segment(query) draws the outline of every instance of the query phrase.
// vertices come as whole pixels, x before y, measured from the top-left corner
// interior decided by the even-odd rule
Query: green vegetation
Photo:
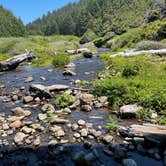
[[[54,57],[52,62],[55,67],[63,67],[69,63],[70,62],[70,58],[69,55],[62,53],[64,54],[59,54],[61,53],[57,54],[54,56]]]
[[[27,29],[29,34],[36,35],[41,35],[64,34],[71,34],[81,36],[90,28],[97,36],[103,36],[109,32],[114,32],[119,35],[125,32],[129,28],[133,28],[138,27],[145,22],[149,23],[157,19],[161,19],[165,17],[164,0],[106,0],[81,0],[77,3],[70,3],[62,8],[56,11],[50,12],[42,17],[27,25]]]
[[[68,107],[69,106],[75,102],[75,98],[71,96],[71,95],[67,93],[64,93],[62,94],[56,98],[55,103],[56,105],[62,108]]]
[[[166,38],[166,21],[155,21],[155,22],[147,24],[144,25],[138,28],[128,30],[127,32],[122,35],[118,36],[114,38],[109,41],[109,47],[111,47],[113,51],[115,51],[122,48],[134,47],[135,45],[133,45],[143,40],[150,40],[159,41]],[[149,45],[152,44],[151,42]],[[138,45],[136,46],[137,48],[138,46]],[[156,45],[155,46],[156,48]]]
[[[114,120],[113,120],[111,116],[109,116],[108,121],[106,126],[110,131],[111,132],[117,132],[118,130],[118,125],[116,121]]]
[[[64,54],[64,51],[68,49],[75,49],[79,48],[79,38],[78,38],[74,36],[53,36],[49,37],[35,36],[31,36],[27,37],[21,37],[17,38],[13,37],[7,38],[0,38],[0,60],[4,60],[11,56],[23,53],[25,50],[26,49],[30,51],[34,51],[36,56],[37,56],[37,59],[33,60],[32,66],[36,67],[41,66],[46,66],[51,65],[53,60],[56,61],[55,59],[59,59],[58,58],[60,53],[62,55]],[[56,54],[58,57],[56,58]],[[64,56],[62,56],[63,59]]]
[[[4,7],[0,6],[0,37],[18,36],[22,36],[26,35],[26,31],[24,26],[21,20],[16,18],[11,11],[8,10],[3,8]]]
[[[107,95],[110,103],[114,107],[119,107],[125,104],[137,103],[145,108],[151,109],[157,111],[159,114],[161,111],[166,109],[166,90],[165,86],[166,78],[166,69],[165,71],[166,63],[166,59],[157,57],[151,57],[144,55],[139,56],[130,58],[118,57],[112,59],[108,58],[110,55],[105,53],[104,57],[107,61],[108,69],[103,72],[104,80],[97,80],[95,86],[95,93],[98,95]]]

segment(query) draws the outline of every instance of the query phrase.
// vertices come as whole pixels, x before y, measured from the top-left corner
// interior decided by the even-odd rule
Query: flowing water
[[[15,106],[20,106],[24,107],[22,101],[3,103],[2,100],[12,92],[23,86],[25,87],[25,90],[21,93],[25,94],[23,95],[28,94],[28,89],[31,83],[25,83],[26,77],[32,76],[34,79],[33,83],[39,83],[44,85],[61,84],[71,85],[71,81],[76,79],[89,81],[97,77],[98,73],[103,69],[104,65],[98,57],[91,58],[93,59],[82,58],[74,60],[73,62],[76,66],[76,70],[77,76],[63,76],[63,71],[52,67],[46,67],[32,68],[25,64],[20,65],[16,70],[11,71],[0,74],[0,85],[5,85],[5,88],[1,88],[0,95],[0,113],[5,113],[6,116],[11,114],[11,109],[17,107]],[[85,120],[86,122],[93,123],[96,130],[100,126],[105,126],[107,122],[108,114],[109,116],[109,111],[105,109],[101,109],[95,110],[89,113],[85,113],[78,110],[77,111],[73,111],[69,118],[72,123],[74,123],[81,119]],[[2,159],[0,156],[0,166],[1,166],[1,163],[5,163],[5,161],[20,155],[20,152],[23,156],[27,156],[30,158],[29,165],[35,165],[33,161],[36,161],[36,155],[42,156],[40,149],[36,149],[35,152],[36,154],[30,152],[26,152],[29,151],[24,149],[22,150],[16,151],[7,158]],[[138,166],[147,166],[145,165],[154,166],[161,166],[162,162],[149,158],[141,156],[135,153],[131,153],[131,158],[134,158],[138,164]],[[119,166],[120,164],[116,163],[111,157],[105,155],[102,150],[103,146],[96,142],[96,148],[100,155],[101,163],[96,163],[96,165],[101,165],[102,162],[105,165]],[[33,115],[28,120],[36,121],[38,113],[40,112],[40,108],[34,108],[26,107],[33,111]],[[71,154],[73,151],[77,152],[81,151],[85,151],[82,146],[74,144],[70,148]],[[65,156],[65,157],[58,160],[55,162],[60,162],[66,160],[65,164],[61,165],[73,165],[71,158],[69,160],[69,156]],[[44,146],[48,143],[49,133],[42,133],[42,137],[43,145]],[[99,50],[97,55],[99,56],[108,50],[103,49]],[[46,81],[41,81],[40,76],[47,78]],[[107,129],[104,129],[103,132],[108,132]],[[64,130],[68,130],[65,127],[64,125]],[[49,69],[53,70],[50,73]],[[72,131],[65,131],[69,133]],[[97,116],[99,118],[93,118]],[[10,140],[12,138],[7,138]],[[69,136],[70,138],[70,133]],[[11,149],[11,144],[10,147]]]

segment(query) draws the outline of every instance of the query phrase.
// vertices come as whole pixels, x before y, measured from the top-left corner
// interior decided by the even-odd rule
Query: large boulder
[[[120,108],[120,117],[123,118],[135,118],[136,117],[136,113],[138,112],[140,108],[135,104],[131,105],[125,105]]]
[[[80,104],[83,105],[93,105],[94,97],[94,95],[86,93],[82,93],[84,94],[81,94],[80,99]]]
[[[93,54],[91,51],[85,51],[87,52],[83,52],[83,56],[86,58],[92,58]]]

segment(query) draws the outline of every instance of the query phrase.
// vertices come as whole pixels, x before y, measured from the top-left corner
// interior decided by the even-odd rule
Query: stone
[[[55,117],[51,119],[50,123],[55,124],[64,124],[70,122],[68,120],[60,118],[57,118],[57,116],[53,116]]]
[[[80,132],[82,137],[87,137],[88,133],[87,129],[82,129]]]
[[[12,98],[13,101],[17,101],[19,99],[18,95],[13,95]]]
[[[24,126],[21,130],[23,133],[28,134],[32,133],[33,129],[26,126]]]
[[[57,140],[52,140],[47,144],[52,145],[54,145],[58,144]]]
[[[133,105],[125,105],[121,107],[120,108],[120,117],[123,118],[135,118],[136,117],[136,113],[138,112],[140,108],[135,104]]]
[[[37,97],[41,98],[45,97],[46,98],[51,98],[51,94],[48,87],[45,86],[40,84],[32,84],[29,89],[29,91],[35,93]]]
[[[69,86],[61,84],[54,84],[56,85],[47,86],[48,90],[51,91],[63,91],[69,89]]]
[[[71,127],[73,131],[75,131],[80,127],[75,123],[74,124],[73,123]]]
[[[35,79],[31,76],[30,76],[24,81],[27,83],[31,82]]]
[[[41,139],[39,135],[38,138],[37,136],[33,143],[35,147],[36,146],[39,146],[41,143]]]
[[[61,129],[57,131],[56,134],[57,137],[63,137],[65,134],[65,132]]]
[[[46,78],[42,76],[39,78],[43,81],[46,81]]]
[[[55,133],[56,132],[62,129],[60,126],[55,125],[51,127],[50,130],[51,131]]]
[[[84,120],[80,119],[79,121],[78,119],[78,125],[83,126],[85,126],[86,122]]]
[[[102,96],[98,98],[98,101],[101,103],[107,103],[108,101],[108,97],[104,96]]]
[[[11,128],[20,128],[22,126],[22,122],[19,120],[17,120],[12,123],[10,125]]]
[[[71,76],[75,76],[76,74],[76,73],[68,69],[64,71],[63,74],[64,76],[68,75]]]
[[[132,159],[123,159],[122,164],[124,166],[137,166],[137,163]]]
[[[19,132],[15,134],[14,138],[14,142],[17,144],[18,144],[22,143],[27,136],[27,134],[26,136],[23,132]]]
[[[3,123],[5,124],[2,124],[2,129],[4,130],[8,130],[9,129],[9,125],[7,123]]]
[[[13,109],[12,110],[14,114],[14,115],[19,116],[27,116],[31,115],[31,112],[30,111],[26,111],[22,108],[21,107],[17,107]]]
[[[84,105],[93,105],[94,96],[92,94],[84,93],[82,95],[81,93],[80,100],[81,103],[79,104]]]
[[[153,112],[151,115],[152,120],[153,119],[156,119],[158,116],[158,114]]]
[[[109,135],[107,135],[103,137],[103,142],[107,144],[111,143],[113,140],[113,136]]]
[[[44,112],[45,113],[49,111],[49,113],[54,113],[55,111],[55,109],[53,105],[49,104],[44,104],[46,105],[43,105],[41,109],[43,113]]]
[[[89,105],[81,105],[81,111],[89,112],[92,111],[92,107]]]
[[[64,113],[71,114],[72,111],[68,108],[64,108],[63,111]]]
[[[78,139],[79,138],[82,136],[78,133],[74,133],[74,135],[73,136]]]
[[[75,80],[74,84],[75,83],[76,84],[80,84],[81,82],[81,80]]]
[[[29,103],[33,101],[33,97],[31,96],[25,96],[24,98],[23,96],[23,101],[25,104]]]
[[[92,58],[93,54],[91,51],[85,51],[84,53],[83,51],[83,56],[86,58]]]
[[[85,141],[84,144],[84,148],[86,149],[90,149],[92,147],[92,143],[88,141]]]
[[[43,121],[47,119],[47,114],[38,114],[38,119],[41,121]]]

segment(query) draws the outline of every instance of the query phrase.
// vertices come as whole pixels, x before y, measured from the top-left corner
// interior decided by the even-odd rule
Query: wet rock
[[[52,140],[47,144],[50,145],[54,145],[58,144],[57,140]]]
[[[92,107],[89,105],[81,105],[81,111],[89,112],[92,111]]]
[[[65,70],[63,73],[64,76],[68,75],[71,76],[75,76],[76,74],[76,73],[68,69],[69,70]]]
[[[90,149],[92,147],[92,143],[88,141],[85,141],[84,144],[84,148],[86,149]]]
[[[31,76],[30,76],[24,81],[27,83],[31,82],[35,79]]]
[[[7,123],[3,123],[5,124],[2,124],[2,129],[4,130],[8,130],[9,129],[9,125]]]
[[[22,108],[21,107],[17,107],[13,109],[12,110],[14,114],[14,115],[19,116],[30,116],[31,114],[31,112],[30,111],[26,111]]]
[[[133,105],[125,105],[120,108],[120,117],[123,118],[135,118],[136,117],[136,113],[138,112],[140,108],[135,104]]]
[[[43,81],[46,81],[46,78],[42,76],[39,78]]]
[[[20,128],[22,126],[22,122],[19,120],[17,120],[12,123],[10,125],[11,128]]]
[[[77,66],[73,63],[70,63],[64,67],[68,68],[72,68],[72,69],[76,67]]]
[[[61,129],[57,131],[55,135],[58,137],[63,137],[65,134],[65,132]]]
[[[82,95],[81,93],[80,100],[81,103],[79,104],[84,105],[93,105],[94,96],[92,94],[84,93]]]
[[[78,133],[74,133],[74,135],[73,136],[78,139],[79,138],[82,136]]]
[[[61,84],[54,84],[56,85],[47,86],[47,89],[50,91],[63,91],[69,89],[69,86]]]
[[[19,132],[15,134],[17,135],[14,136],[14,141],[17,145],[18,144],[22,143],[27,136],[27,134],[26,136],[23,132]]]
[[[47,98],[51,98],[51,94],[50,93],[49,88],[46,87],[46,86],[39,84],[33,84],[30,86],[30,90],[29,88],[30,92],[36,93],[34,94],[40,98],[44,98],[43,97]]]
[[[86,122],[84,120],[80,119],[79,121],[78,119],[78,125],[83,126],[85,126]]]
[[[19,99],[18,95],[13,95],[12,98],[13,101],[17,101]]]
[[[64,111],[62,112],[69,114],[71,114],[72,111],[68,108],[66,108],[62,110]]]
[[[92,52],[87,50],[88,51],[83,52],[83,56],[86,58],[92,58],[93,54]]]
[[[45,113],[49,111],[49,113],[54,113],[55,111],[55,109],[53,105],[49,104],[44,104],[46,105],[43,105],[41,109],[43,113],[44,112]]]
[[[39,146],[41,143],[41,139],[39,135],[38,138],[37,136],[33,143],[35,147],[36,146]]]
[[[23,96],[23,101],[25,104],[29,103],[33,101],[33,97],[31,96],[25,96],[24,98]]]
[[[38,114],[38,119],[41,121],[43,121],[47,119],[47,114]]]
[[[16,116],[10,116],[10,118],[9,116],[7,120],[10,122],[13,122],[19,120],[21,120],[25,117],[23,116],[18,116],[20,117]]]
[[[76,100],[73,104],[68,107],[71,109],[76,109],[80,104],[80,100]]]
[[[107,135],[103,137],[103,142],[107,144],[111,143],[113,140],[113,136],[109,135]]]
[[[57,118],[56,116],[50,120],[50,123],[55,124],[63,124],[68,123],[68,120],[60,118]]]
[[[88,133],[87,129],[81,129],[81,131],[80,132],[82,137],[87,137]]]
[[[75,131],[80,127],[75,123],[74,124],[73,123],[71,127],[73,131]]]
[[[122,161],[122,165],[125,166],[137,166],[137,163],[132,159],[125,159]]]
[[[75,80],[74,83],[76,84],[80,84],[81,82],[81,80]]]
[[[23,133],[28,134],[32,133],[33,131],[33,129],[26,126],[24,126],[21,130]]]

